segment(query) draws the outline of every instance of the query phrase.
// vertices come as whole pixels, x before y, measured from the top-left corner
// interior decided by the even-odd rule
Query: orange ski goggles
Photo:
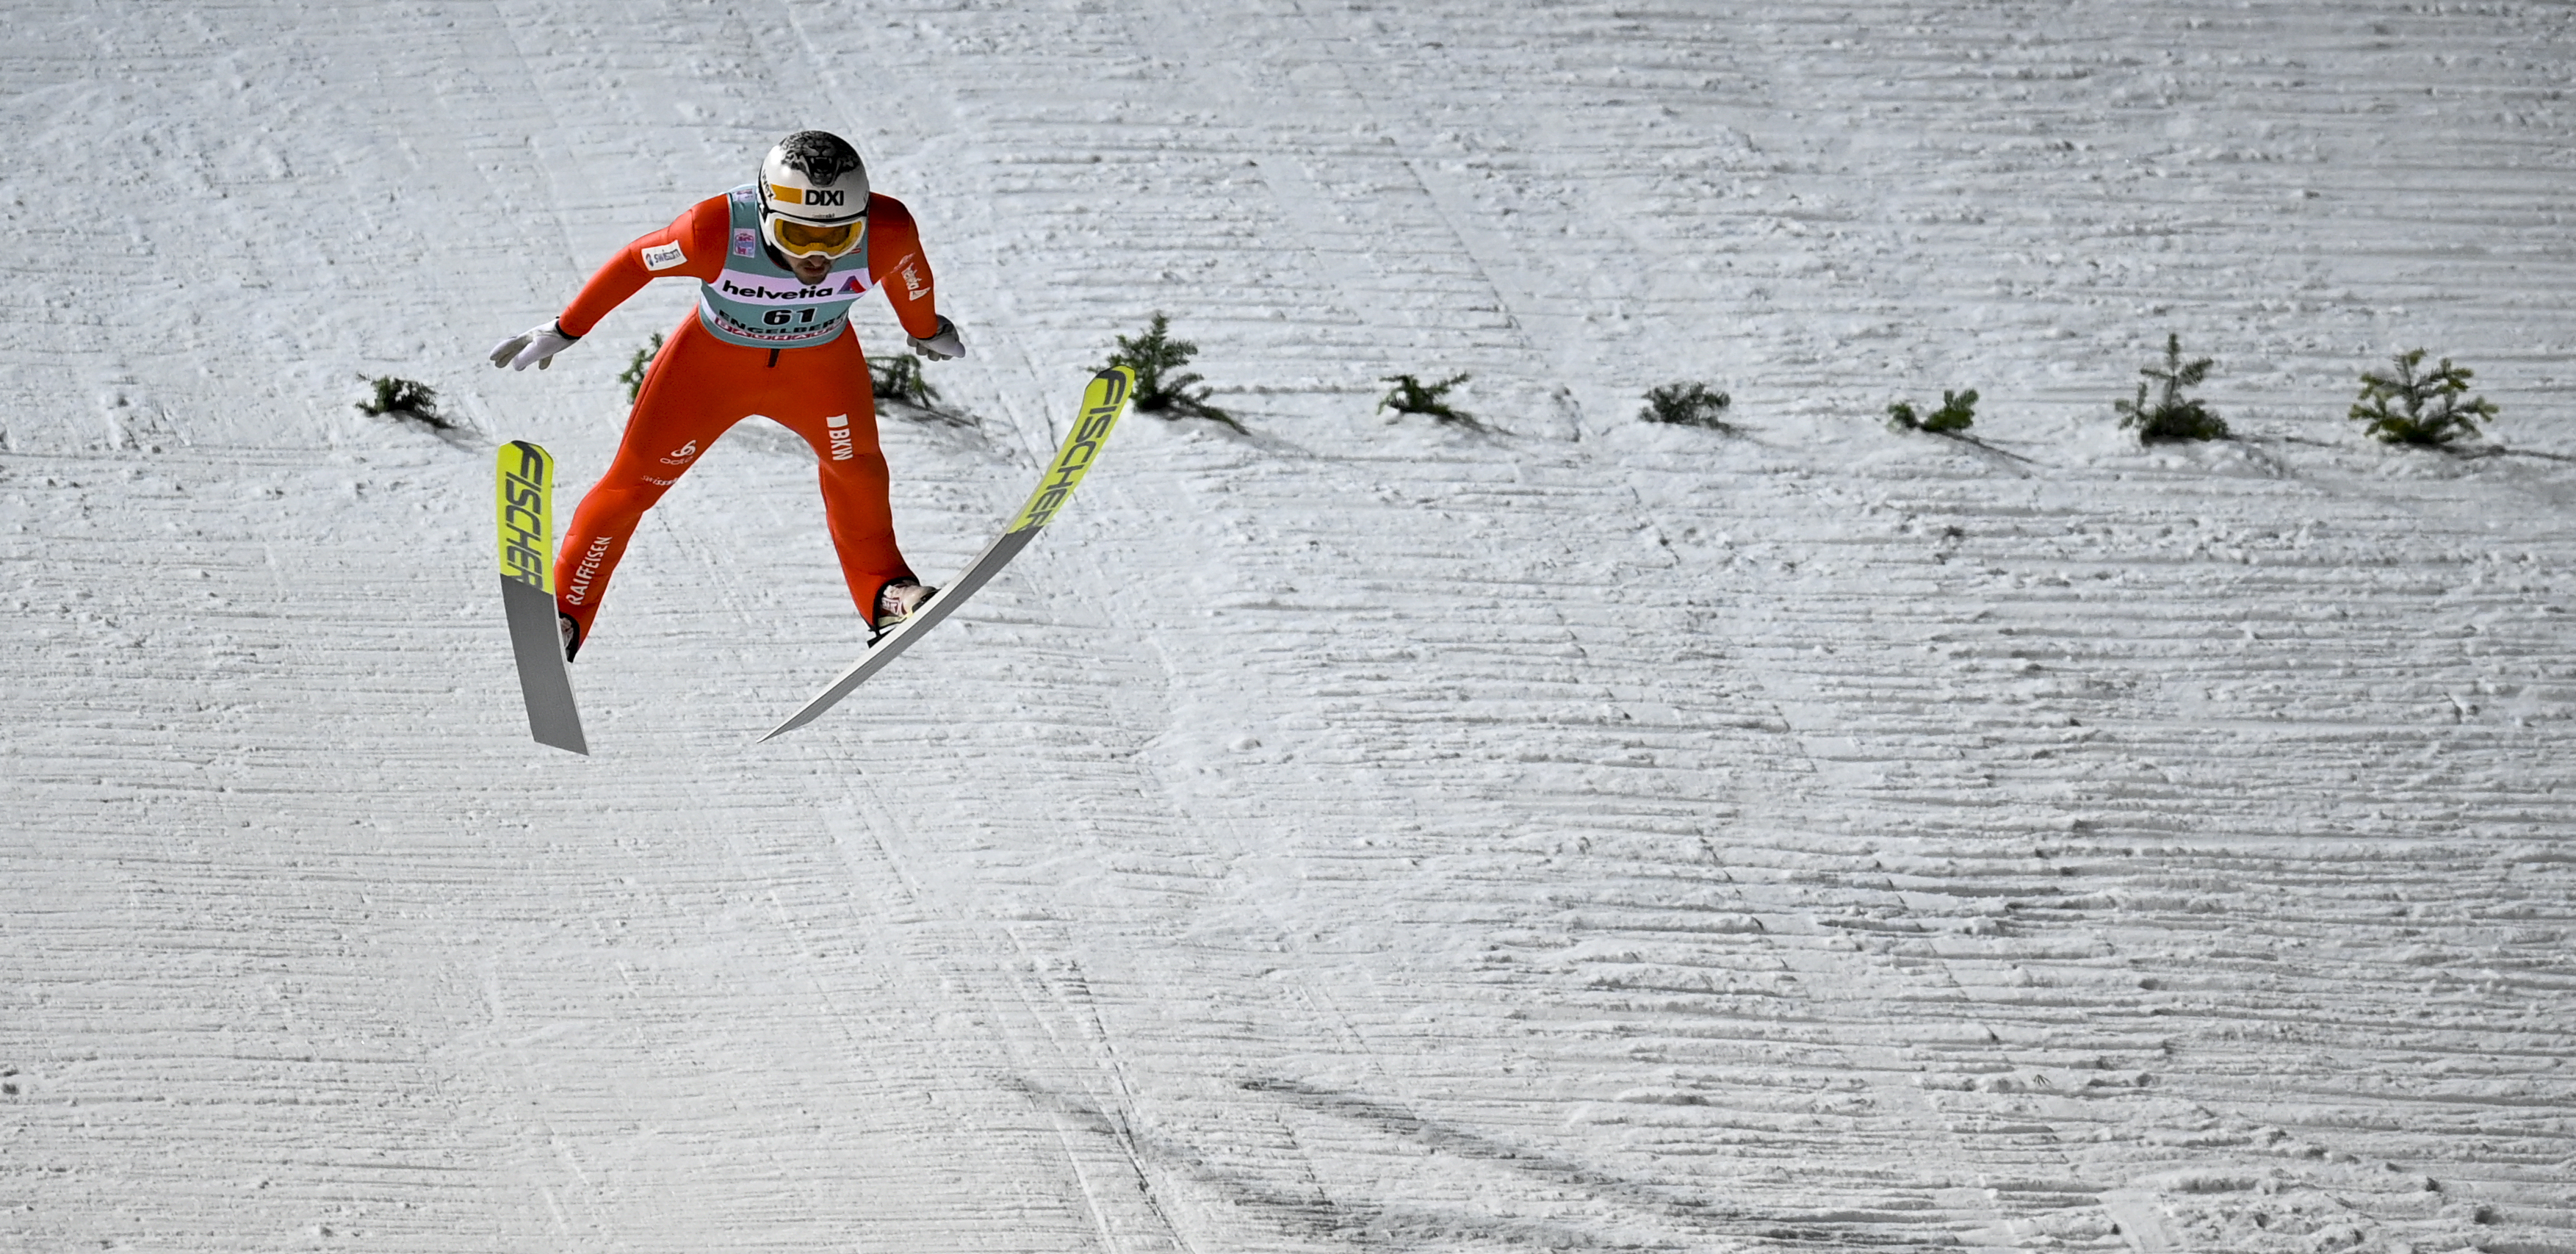
[[[829,226],[813,225],[774,215],[765,222],[769,242],[781,252],[791,256],[812,256],[839,257],[853,251],[864,239],[863,219]]]

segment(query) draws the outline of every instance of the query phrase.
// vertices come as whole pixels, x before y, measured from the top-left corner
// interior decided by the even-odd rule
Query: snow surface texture
[[[0,56],[6,229],[18,277],[0,295],[0,540],[11,612],[0,751],[0,1250],[282,1251],[2375,1250],[2576,1249],[2571,663],[2576,17],[2564,4],[2102,2],[1613,7],[1527,3],[83,3],[19,0]],[[978,429],[887,421],[909,551],[934,581],[987,541],[1113,340],[1163,308],[1250,435],[1134,415],[1057,529],[960,617],[818,726],[751,745],[858,647],[801,446],[762,422],[730,435],[650,519],[578,667],[596,758],[526,742],[491,570],[490,447],[526,436],[563,456],[569,507],[615,446],[626,360],[690,295],[660,284],[543,373],[495,374],[480,351],[554,311],[613,247],[747,176],[767,143],[802,125],[845,131],[917,215],[974,356],[930,373]],[[2503,413],[2487,458],[2379,448],[2342,418],[2363,369],[2416,345],[2470,364]],[[2220,364],[2204,393],[2246,441],[2140,450],[2110,417],[2168,331]],[[1380,375],[1457,373],[1493,436],[1372,414]],[[425,380],[472,429],[446,436],[356,413],[363,373]],[[1696,378],[1732,390],[1737,436],[1638,424],[1646,388]],[[1976,387],[1977,445],[1884,430],[1886,402]]]

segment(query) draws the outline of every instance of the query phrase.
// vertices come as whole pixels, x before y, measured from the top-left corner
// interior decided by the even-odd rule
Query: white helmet
[[[772,246],[789,255],[842,255],[860,244],[869,196],[869,182],[859,154],[848,142],[830,133],[810,130],[793,133],[773,147],[763,160],[757,186],[764,234]]]

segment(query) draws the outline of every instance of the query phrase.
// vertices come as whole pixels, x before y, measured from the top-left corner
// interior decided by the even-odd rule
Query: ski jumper
[[[595,273],[557,320],[569,335],[585,335],[609,312],[655,278],[688,277],[701,283],[697,308],[671,335],[647,369],[613,463],[578,505],[556,556],[558,606],[587,639],[610,577],[642,517],[718,437],[746,416],[765,416],[801,436],[818,455],[826,520],[850,593],[872,626],[879,592],[888,582],[913,575],[896,544],[889,496],[890,472],[878,444],[870,373],[846,311],[872,288],[882,286],[906,332],[924,339],[939,333],[930,277],[913,221],[902,203],[880,194],[868,197],[864,243],[836,260],[825,280],[810,287],[797,279],[762,240],[756,193],[749,185],[693,205],[669,226],[635,240]]]

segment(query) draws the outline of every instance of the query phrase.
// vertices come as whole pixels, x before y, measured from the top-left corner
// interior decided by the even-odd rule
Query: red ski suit
[[[756,348],[717,338],[694,310],[665,343],[646,373],[613,463],[576,508],[555,560],[558,604],[586,641],[609,579],[641,518],[718,437],[744,417],[762,415],[800,435],[817,452],[827,524],[851,595],[872,624],[879,592],[890,581],[913,574],[897,547],[889,498],[889,469],[878,445],[870,373],[853,328],[812,347]],[[668,227],[635,240],[595,273],[557,320],[564,331],[578,337],[654,278],[684,277],[712,284],[725,269],[731,235],[727,195],[694,204]],[[909,212],[895,199],[872,194],[867,207],[864,284],[881,285],[907,333],[925,339],[939,332],[929,274]]]

